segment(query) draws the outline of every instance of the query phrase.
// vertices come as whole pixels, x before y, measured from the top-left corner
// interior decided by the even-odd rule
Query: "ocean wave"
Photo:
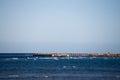
[[[70,60],[68,59],[85,59],[89,57],[27,57],[27,60],[41,60],[39,59],[48,60],[57,60],[66,59]],[[93,59],[92,57],[91,59]]]
[[[44,59],[42,60],[46,59],[45,60],[49,59],[53,59],[57,60],[57,58],[49,57],[27,57],[28,61],[29,59],[31,60],[35,60]]]
[[[107,57],[97,57],[99,58],[95,57],[27,57],[23,58],[14,57],[10,58],[2,58],[2,60],[63,60],[61,59],[66,60],[64,59],[69,60],[73,60],[71,59],[75,60],[73,59],[79,59],[77,60],[82,59],[104,59],[105,60],[110,59]],[[118,58],[111,58],[112,59],[120,59]]]
[[[20,58],[5,58],[5,60],[18,60]]]

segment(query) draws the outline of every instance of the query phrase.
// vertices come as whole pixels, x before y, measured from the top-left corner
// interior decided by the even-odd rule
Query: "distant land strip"
[[[117,53],[113,53],[107,52],[109,53],[89,53],[91,54],[83,53],[36,53],[32,55],[34,56],[47,57],[120,57],[120,53],[115,54]]]

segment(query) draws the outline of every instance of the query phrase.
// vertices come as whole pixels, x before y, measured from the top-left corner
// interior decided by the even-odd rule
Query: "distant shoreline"
[[[83,53],[37,53],[33,54],[33,56],[37,56],[46,57],[120,57],[120,53],[114,53],[114,54],[109,52],[107,53],[91,53],[89,54],[85,53],[87,54]]]

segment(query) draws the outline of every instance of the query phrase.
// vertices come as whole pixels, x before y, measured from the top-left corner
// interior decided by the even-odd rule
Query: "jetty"
[[[33,56],[44,57],[120,57],[120,53],[113,53],[107,52],[109,53],[37,53],[33,54]]]

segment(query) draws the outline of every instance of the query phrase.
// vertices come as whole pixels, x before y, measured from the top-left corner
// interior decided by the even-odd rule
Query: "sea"
[[[33,53],[0,53],[0,80],[120,80],[120,57],[37,57],[33,56]]]

